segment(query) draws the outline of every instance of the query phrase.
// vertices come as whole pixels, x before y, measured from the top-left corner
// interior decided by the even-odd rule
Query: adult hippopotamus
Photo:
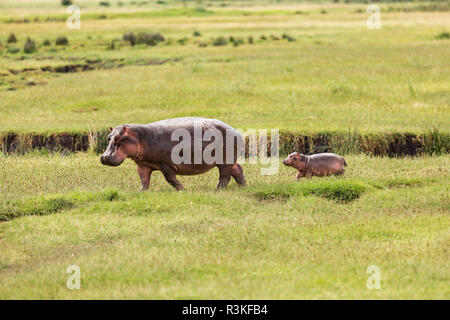
[[[245,185],[245,179],[242,167],[237,163],[237,159],[241,154],[244,147],[242,135],[233,128],[219,120],[194,117],[186,117],[159,121],[145,125],[133,124],[126,124],[111,128],[108,137],[108,146],[100,159],[102,164],[112,166],[118,166],[127,158],[131,158],[137,165],[137,171],[142,183],[141,191],[149,188],[150,178],[153,171],[160,170],[168,183],[178,190],[184,189],[182,185],[177,179],[176,175],[194,175],[204,173],[217,166],[219,170],[219,178],[218,189],[226,187],[232,176],[239,185]]]
[[[304,155],[298,152],[292,152],[287,158],[283,160],[283,164],[296,168],[298,171],[296,178],[299,179],[306,176],[308,179],[312,176],[340,175],[344,174],[345,170],[346,163],[344,158],[338,155],[331,153],[323,153],[311,155],[310,156]]]

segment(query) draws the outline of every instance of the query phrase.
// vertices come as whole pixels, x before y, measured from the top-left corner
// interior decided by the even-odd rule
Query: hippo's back
[[[204,130],[210,128],[215,128],[221,130],[236,130],[220,120],[214,119],[210,119],[199,117],[182,117],[180,118],[167,119],[147,124],[155,129],[173,132],[173,130],[182,128],[190,131],[194,129],[195,126],[201,126]]]
[[[313,163],[329,163],[338,162],[342,164],[346,163],[345,162],[344,158],[336,154],[332,153],[318,153],[320,154],[316,154],[308,156],[310,162]]]

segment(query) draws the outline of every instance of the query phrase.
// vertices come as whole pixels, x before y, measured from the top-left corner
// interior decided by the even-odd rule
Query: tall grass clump
[[[423,136],[423,144],[422,153],[430,155],[442,155],[450,152],[450,135],[446,134],[440,133],[438,129],[434,128],[434,129],[430,130],[425,134]]]
[[[59,36],[56,40],[55,44],[58,45],[63,46],[67,46],[69,41],[68,42],[68,38],[64,36]]]
[[[444,31],[440,33],[436,36],[437,39],[442,40],[446,39],[450,39],[450,33],[446,31]]]
[[[135,46],[136,44],[136,37],[134,33],[133,32],[129,32],[125,34],[124,34],[122,39],[125,41],[129,42],[131,46]]]
[[[23,48],[24,53],[29,54],[33,53],[37,51],[36,46],[36,45],[35,41],[34,41],[29,38],[28,37],[24,45],[24,50]]]
[[[214,47],[215,46],[224,46],[228,44],[228,40],[225,37],[221,36],[216,38],[215,38],[212,43]]]
[[[330,138],[329,143],[330,151],[339,154],[357,154],[362,152],[360,144],[360,134],[356,130],[352,131],[350,129],[344,134],[332,134]]]
[[[17,38],[14,33],[12,33],[8,36],[7,41],[8,44],[13,43],[17,43]]]
[[[160,33],[146,33],[142,32],[137,35],[136,39],[136,43],[139,44],[144,44],[148,46],[156,46],[158,43],[166,41],[165,40],[164,36]]]

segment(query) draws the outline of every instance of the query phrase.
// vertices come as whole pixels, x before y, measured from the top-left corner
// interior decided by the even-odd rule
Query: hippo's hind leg
[[[237,163],[236,163],[232,166],[231,170],[231,174],[237,183],[242,186],[245,186],[246,182],[243,170],[241,166]]]
[[[178,191],[183,189],[183,185],[177,180],[175,170],[171,167],[167,165],[162,165],[161,168],[161,170],[167,182],[171,185]]]
[[[217,190],[218,189],[226,188],[231,178],[232,174],[232,165],[218,165],[219,173],[219,181],[217,186]]]

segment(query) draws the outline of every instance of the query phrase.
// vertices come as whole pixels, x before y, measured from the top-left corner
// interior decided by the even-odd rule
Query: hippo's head
[[[298,152],[292,152],[288,157],[283,160],[283,164],[294,167],[294,168],[301,169],[306,163],[307,156],[304,155]]]
[[[128,126],[122,125],[114,128],[110,128],[111,131],[108,136],[108,146],[107,148],[100,158],[102,164],[112,166],[119,166],[126,158],[131,157],[136,157],[140,149],[140,145],[138,137],[136,133]]]

